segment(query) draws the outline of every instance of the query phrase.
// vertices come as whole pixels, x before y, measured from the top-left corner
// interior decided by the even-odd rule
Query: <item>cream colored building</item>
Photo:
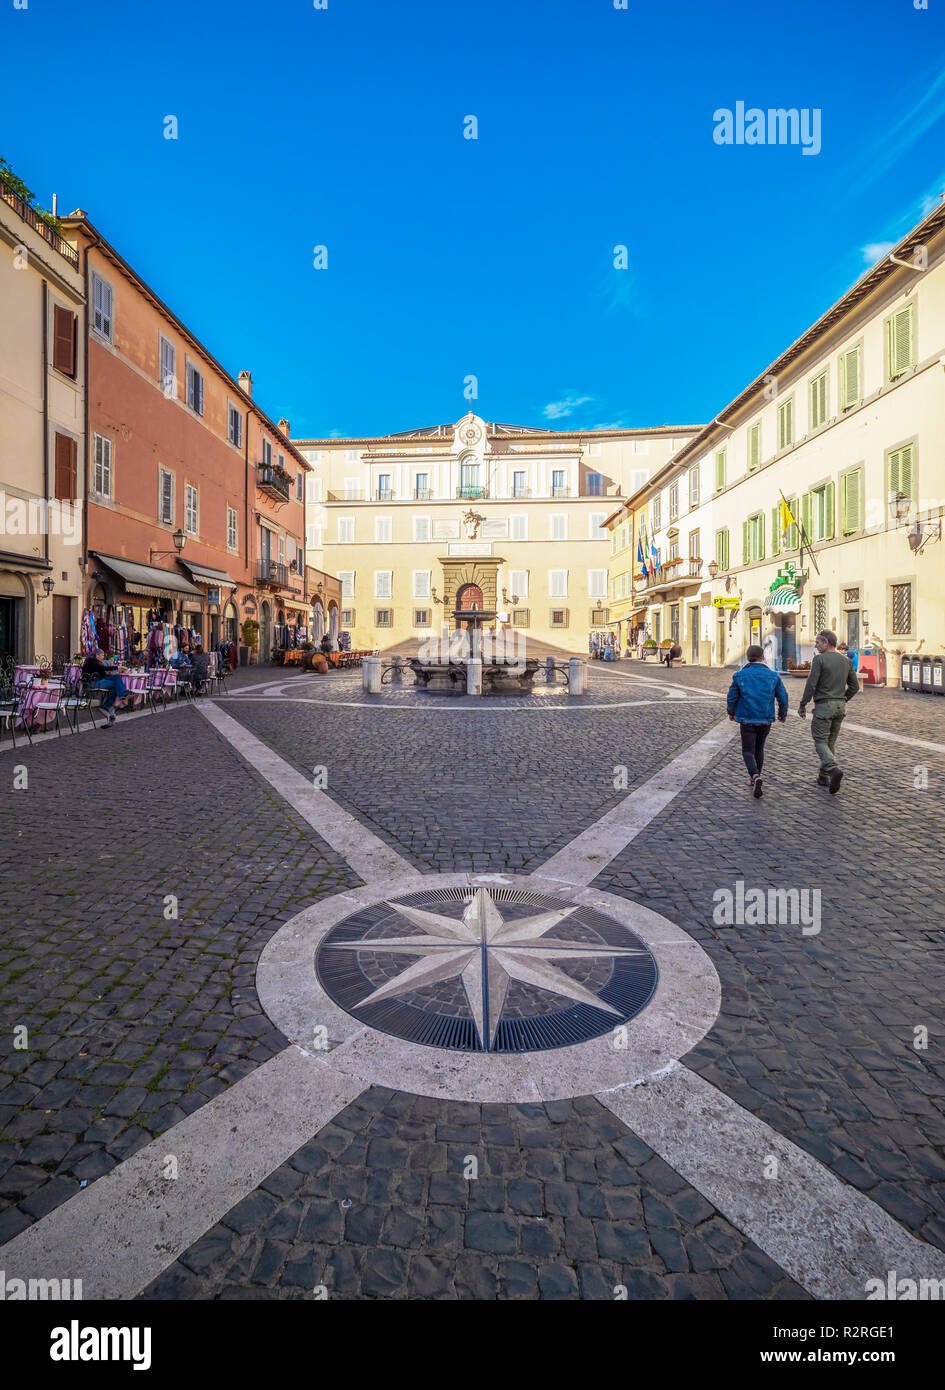
[[[827,626],[855,647],[885,651],[888,680],[897,683],[899,653],[945,654],[945,550],[942,545],[945,492],[945,206],[939,205],[843,297],[607,520],[612,535],[632,523],[633,555],[620,548],[611,559],[610,582],[625,586],[629,557],[632,622],[645,621],[654,639],[678,637],[687,661],[717,665],[739,662],[751,641],[762,641],[770,663],[781,667],[810,658],[816,632]],[[643,535],[659,551],[661,571],[641,580],[635,547]],[[782,496],[796,521],[783,528]]]
[[[602,525],[617,501],[663,466],[695,430],[665,427],[620,431],[556,431],[489,423],[471,412],[455,423],[376,438],[296,440],[313,467],[306,507],[307,562],[342,579],[342,623],[355,647],[385,647],[439,633],[444,620],[452,626],[458,599],[496,617],[486,622],[562,648],[585,651],[590,630],[608,624],[607,570],[610,545]]]
[[[77,650],[81,617],[85,449],[85,289],[77,254],[8,183],[0,179],[0,420],[0,657],[30,663],[37,655],[64,660]]]

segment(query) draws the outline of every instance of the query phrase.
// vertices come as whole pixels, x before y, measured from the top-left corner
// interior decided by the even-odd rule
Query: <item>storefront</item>
[[[800,586],[803,576],[792,562],[787,562],[777,575],[764,601],[764,612],[770,622],[762,640],[766,660],[775,670],[787,670],[798,661],[798,636],[797,631],[798,615],[801,607]]]
[[[92,569],[87,608],[82,622],[83,644],[89,650],[98,644],[107,654],[124,659],[141,650],[150,662],[164,661],[181,649],[187,650],[203,638],[203,599],[201,590],[178,573],[99,552],[91,552]]]
[[[215,650],[222,643],[234,643],[238,641],[236,630],[236,609],[231,596],[236,592],[237,582],[225,571],[180,558],[181,563],[188,572],[193,583],[202,591],[205,601],[206,630],[201,638],[208,649]]]

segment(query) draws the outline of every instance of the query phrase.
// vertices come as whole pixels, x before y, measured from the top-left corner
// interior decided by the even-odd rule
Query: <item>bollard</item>
[[[391,660],[391,685],[403,685],[403,666],[404,658],[399,655],[392,655]]]
[[[471,658],[466,662],[467,682],[467,694],[481,696],[482,692],[482,660],[477,658]]]
[[[379,657],[365,656],[362,662],[362,681],[363,689],[370,693],[380,693],[381,677],[381,662]]]
[[[583,658],[573,657],[569,659],[569,674],[568,695],[583,695],[586,690],[586,663]]]
[[[545,663],[545,680],[547,684],[554,684],[555,680],[555,661],[553,656],[547,656]]]

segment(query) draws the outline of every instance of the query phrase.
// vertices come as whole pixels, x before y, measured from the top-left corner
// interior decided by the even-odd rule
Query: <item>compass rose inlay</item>
[[[525,891],[480,888],[415,895],[411,900],[385,903],[343,920],[327,935],[318,951],[316,967],[323,986],[343,1008],[377,1029],[436,1046],[491,1052],[542,1050],[584,1041],[623,1023],[647,1003],[657,980],[654,957],[626,927],[595,911]]]

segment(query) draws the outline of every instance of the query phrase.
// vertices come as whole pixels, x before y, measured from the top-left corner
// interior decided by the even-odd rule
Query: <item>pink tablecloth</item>
[[[120,674],[129,695],[133,697],[135,708],[139,707],[143,702],[147,686],[148,678],[146,674]]]
[[[36,707],[45,701],[54,702],[57,694],[56,688],[34,684],[19,701],[17,713],[17,722],[21,727],[28,724],[30,732],[41,732],[55,722],[55,710],[38,711]]]

